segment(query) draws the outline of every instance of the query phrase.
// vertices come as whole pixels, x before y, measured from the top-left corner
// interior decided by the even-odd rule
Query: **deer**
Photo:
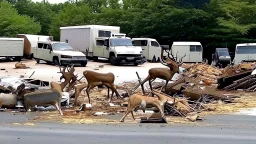
[[[50,85],[51,85],[51,89],[49,90],[38,90],[34,92],[28,93],[24,95],[24,105],[27,112],[31,107],[36,105],[39,106],[47,106],[51,105],[55,106],[55,108],[59,111],[60,115],[63,115],[61,108],[61,104],[62,94],[61,84],[59,84],[55,82],[51,82]]]
[[[158,108],[160,112],[162,117],[164,118],[164,106],[166,102],[172,105],[177,106],[177,109],[182,111],[185,113],[189,113],[190,111],[190,107],[188,103],[185,99],[175,98],[169,97],[164,94],[163,94],[160,92],[155,90],[150,92],[158,97],[157,98],[153,97],[144,96],[140,94],[133,94],[129,97],[127,110],[126,111],[122,118],[121,117],[120,122],[124,122],[125,117],[130,113],[131,113],[134,120],[135,120],[133,112],[134,111],[138,109],[142,109],[144,113],[145,111],[145,109],[150,107],[154,107]]]
[[[62,76],[60,78],[60,80],[65,79],[63,80],[65,81],[60,84],[62,92],[64,88],[69,84],[70,84],[70,82],[73,78],[74,80],[75,75],[73,74],[75,70],[74,67],[74,65],[73,65],[69,68],[68,66],[63,68],[61,71],[61,67],[59,67],[60,71],[61,72],[57,72],[62,74]],[[67,73],[66,71],[67,68]]]
[[[148,81],[151,91],[153,90],[151,82],[157,78],[159,78],[165,80],[166,80],[165,87],[165,91],[167,86],[167,85],[170,80],[171,80],[175,73],[180,73],[179,67],[183,64],[182,60],[186,55],[186,53],[183,57],[182,56],[178,62],[177,59],[177,52],[176,54],[176,58],[173,56],[171,50],[165,52],[169,53],[168,54],[168,57],[166,61],[163,60],[163,48],[161,48],[161,52],[160,61],[161,63],[170,68],[153,68],[149,69],[148,74],[148,75],[141,83],[136,86],[133,90],[134,91],[141,85]],[[171,55],[172,57],[169,56]],[[143,93],[144,95],[144,92]]]
[[[77,99],[81,91],[85,88],[86,88],[86,95],[87,93],[89,103],[91,102],[90,100],[89,91],[95,87],[97,86],[104,85],[108,88],[108,98],[109,98],[108,102],[112,102],[112,98],[114,93],[116,93],[117,98],[119,98],[121,97],[118,92],[117,93],[116,87],[114,83],[115,78],[114,74],[110,72],[111,73],[100,73],[88,70],[87,70],[83,72],[83,74],[86,79],[88,84],[85,84],[77,85],[75,89],[75,106],[77,103]],[[112,93],[111,98],[109,95],[109,89],[111,89]]]

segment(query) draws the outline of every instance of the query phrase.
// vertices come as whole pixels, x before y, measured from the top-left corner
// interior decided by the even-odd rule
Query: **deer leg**
[[[155,80],[156,79],[150,79],[149,81],[149,85],[152,92],[153,90],[151,82]],[[154,96],[153,92],[152,94],[152,98]]]
[[[125,117],[131,112],[132,112],[133,109],[131,108],[127,108],[127,110],[123,117],[121,118],[120,122],[124,122]]]
[[[165,88],[165,92],[166,92],[166,88],[169,81],[170,80],[166,80]]]
[[[81,92],[84,88],[88,87],[88,85],[86,84],[80,84],[82,85],[77,85],[75,88],[75,107],[77,104],[77,99]]]
[[[94,87],[96,87],[91,85],[87,87],[86,91],[88,98],[89,103],[90,105],[90,100],[89,91]]]
[[[131,113],[134,120],[135,120],[134,113],[133,115],[133,111],[132,109]]]
[[[166,117],[165,116],[163,111],[164,107],[163,104],[161,107],[159,104],[155,103],[155,105],[159,110],[161,114],[162,117]]]
[[[62,111],[60,107],[60,103],[55,103],[55,106],[58,111],[59,111],[60,115],[63,115]]]

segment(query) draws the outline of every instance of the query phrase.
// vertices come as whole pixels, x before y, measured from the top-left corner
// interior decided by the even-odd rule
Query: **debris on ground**
[[[25,69],[30,68],[28,67],[24,64],[21,62],[19,62],[15,64],[15,69]]]

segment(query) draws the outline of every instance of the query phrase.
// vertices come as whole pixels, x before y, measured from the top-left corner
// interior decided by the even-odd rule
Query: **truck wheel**
[[[85,67],[87,64],[87,62],[82,62],[81,65],[83,67]]]
[[[40,61],[40,60],[35,58],[36,61],[39,65]]]
[[[138,63],[134,63],[134,66],[138,66]]]
[[[94,61],[98,61],[98,57],[96,56],[94,56],[93,59]]]
[[[117,65],[117,60],[116,62],[115,56],[112,55],[110,58],[110,61],[111,65]]]
[[[17,61],[21,61],[22,57],[15,57],[14,60]]]
[[[60,66],[60,65],[59,61],[57,57],[55,57],[54,59],[53,57],[53,62],[55,66]]]
[[[154,63],[156,62],[156,57],[154,56],[151,62]]]

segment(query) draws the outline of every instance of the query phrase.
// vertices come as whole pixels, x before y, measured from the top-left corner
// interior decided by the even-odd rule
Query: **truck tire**
[[[82,67],[86,67],[87,63],[88,62],[82,62],[81,65]]]
[[[111,65],[112,65],[116,66],[117,64],[117,62],[114,55],[111,55],[110,60]]]
[[[96,56],[94,56],[93,59],[94,61],[98,61],[98,57]]]
[[[40,63],[40,59],[35,58],[36,63],[39,64]]]
[[[22,57],[18,56],[20,57],[15,57],[14,60],[17,61],[21,61]]]
[[[153,63],[157,62],[156,61],[156,58],[154,54],[152,61],[151,59],[152,64]]]
[[[53,64],[56,66],[60,66],[59,59],[56,57],[54,57],[53,60]]]
[[[138,66],[138,63],[134,63],[134,66]]]

